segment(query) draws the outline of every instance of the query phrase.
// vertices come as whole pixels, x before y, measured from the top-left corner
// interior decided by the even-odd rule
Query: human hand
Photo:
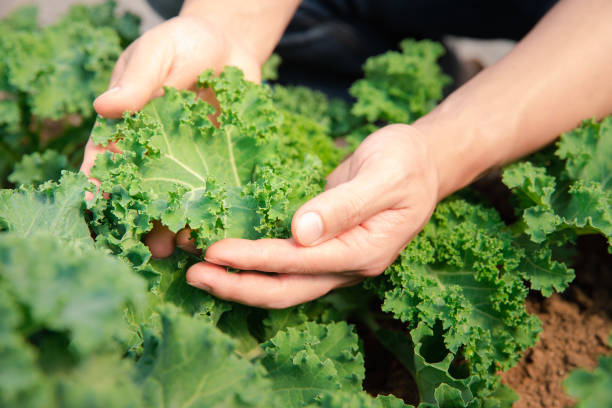
[[[405,125],[390,125],[379,130],[368,137],[353,154],[329,175],[326,191],[303,205],[295,214],[292,221],[292,239],[262,239],[253,241],[242,239],[225,239],[212,244],[205,253],[206,261],[193,265],[187,272],[187,283],[225,299],[266,308],[284,308],[317,298],[336,288],[353,285],[368,277],[379,275],[391,264],[403,248],[423,227],[430,217],[439,197],[437,169],[424,137],[416,128]],[[238,273],[226,273],[225,265],[245,271]]]
[[[170,86],[180,89],[188,89],[193,88],[199,75],[206,69],[211,68],[219,72],[227,65],[237,66],[243,70],[246,79],[256,82],[260,82],[260,64],[255,56],[234,37],[205,20],[192,16],[179,16],[159,25],[145,33],[125,50],[116,63],[109,85],[109,89],[95,100],[94,108],[102,117],[119,118],[125,111],[134,112],[140,110],[150,99],[162,95],[164,86]],[[84,157],[80,170],[89,176],[97,154],[104,152],[106,148],[94,144],[90,137],[85,148]],[[164,238],[169,237],[168,232],[156,227],[156,233],[160,231],[160,248],[165,250]],[[202,93],[202,97],[213,103],[211,94]],[[111,142],[108,147],[112,152],[117,150]],[[164,256],[163,251],[156,255]]]

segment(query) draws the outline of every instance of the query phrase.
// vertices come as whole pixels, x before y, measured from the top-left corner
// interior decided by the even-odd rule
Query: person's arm
[[[564,0],[552,9],[514,49],[498,63],[482,72],[451,95],[431,113],[417,121],[414,126],[425,134],[438,170],[441,198],[465,186],[489,168],[505,164],[539,149],[554,140],[560,134],[577,126],[580,121],[592,117],[600,118],[612,112],[612,0]]]
[[[224,298],[261,307],[286,307],[319,297],[335,288],[356,283],[365,277],[380,274],[427,222],[437,201],[468,184],[487,169],[507,163],[540,148],[588,117],[601,117],[612,112],[612,0],[566,0],[559,3],[511,53],[498,63],[485,70],[450,96],[437,108],[411,126],[393,125],[385,127],[369,136],[349,159],[343,162],[329,177],[326,191],[305,204],[295,213],[292,223],[293,239],[248,241],[228,238],[211,245],[205,253],[206,261],[192,266],[187,273],[188,283]],[[220,265],[228,265],[239,269],[279,273],[274,275],[255,272],[227,273]]]
[[[255,1],[233,0],[216,1],[204,0],[186,0],[179,14],[180,17],[193,17],[203,21],[206,25],[213,26],[221,33],[232,41],[244,52],[250,54],[255,61],[261,66],[270,56],[294,13],[301,0],[259,0]]]

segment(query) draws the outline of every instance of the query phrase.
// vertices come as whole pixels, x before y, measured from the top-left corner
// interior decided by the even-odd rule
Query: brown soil
[[[592,368],[596,366],[598,357],[612,351],[608,345],[608,340],[612,326],[612,320],[608,314],[602,311],[598,304],[585,295],[579,288],[570,289],[569,301],[557,295],[545,300],[539,299],[528,299],[527,307],[529,311],[538,315],[543,325],[543,331],[537,345],[525,353],[519,364],[502,376],[502,381],[514,389],[521,398],[513,408],[560,408],[571,407],[575,402],[563,391],[563,382],[569,372],[579,367]]]

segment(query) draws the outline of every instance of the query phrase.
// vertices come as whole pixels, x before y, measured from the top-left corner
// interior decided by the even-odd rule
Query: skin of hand
[[[264,239],[253,241],[242,239],[225,239],[213,244],[207,249],[204,262],[192,266],[187,273],[187,281],[192,285],[210,292],[219,297],[265,308],[283,308],[317,298],[336,288],[356,284],[365,278],[378,275],[392,262],[403,248],[425,224],[431,215],[438,198],[438,183],[436,170],[422,135],[418,130],[406,125],[390,125],[379,130],[368,137],[353,154],[334,170],[328,177],[325,191],[302,206],[293,217],[292,228],[293,239]],[[264,274],[257,272],[228,273],[220,264],[248,271],[266,271],[276,274]]]
[[[564,0],[557,4],[519,44],[501,61],[482,72],[451,95],[433,111],[410,126],[398,125],[387,126],[368,137],[351,157],[341,164],[329,177],[326,191],[300,208],[293,217],[291,240],[265,239],[253,241],[234,239],[220,240],[207,249],[204,262],[193,265],[187,272],[187,283],[226,299],[267,308],[283,308],[313,299],[335,288],[354,284],[365,277],[380,274],[426,223],[437,201],[468,184],[488,169],[508,163],[544,146],[588,117],[600,118],[612,112],[612,22],[612,2],[608,0]],[[228,273],[220,265],[228,265],[248,272]],[[189,248],[186,237],[183,246]]]
[[[207,68],[221,69],[227,65],[239,66],[245,73],[246,78],[257,83],[260,79],[260,66],[253,56],[238,46],[231,47],[232,41],[221,33],[218,29],[191,16],[179,16],[160,25],[145,33],[125,50],[117,61],[110,80],[109,89],[94,101],[94,108],[100,116],[111,118],[118,118],[126,111],[134,112],[139,110],[152,98],[162,95],[164,86],[171,86],[181,89],[193,88],[199,74]],[[86,145],[81,170],[88,176],[97,154],[103,152],[106,148],[94,144],[90,138]],[[111,144],[109,149],[116,151],[115,147]]]

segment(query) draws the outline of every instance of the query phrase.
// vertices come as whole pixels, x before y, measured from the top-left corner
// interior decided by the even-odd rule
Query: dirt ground
[[[607,244],[601,236],[584,236],[578,240],[578,254],[575,261],[576,279],[562,296],[555,295],[548,299],[532,297],[527,302],[528,311],[537,314],[543,325],[543,331],[537,345],[526,352],[518,365],[503,375],[503,381],[517,392],[521,398],[513,408],[566,408],[574,405],[574,401],[565,394],[562,384],[568,373],[579,367],[590,369],[595,367],[599,356],[612,353],[608,343],[612,327],[612,256],[607,251]]]
[[[573,406],[575,402],[563,391],[563,381],[571,371],[577,368],[595,369],[599,356],[610,353],[608,339],[612,326],[612,319],[592,304],[594,303],[579,289],[573,288],[574,301],[564,299],[557,295],[545,300],[529,300],[527,306],[529,311],[538,315],[543,325],[543,331],[537,345],[526,352],[518,365],[503,375],[503,382],[515,390],[520,398],[513,408],[564,408]]]

